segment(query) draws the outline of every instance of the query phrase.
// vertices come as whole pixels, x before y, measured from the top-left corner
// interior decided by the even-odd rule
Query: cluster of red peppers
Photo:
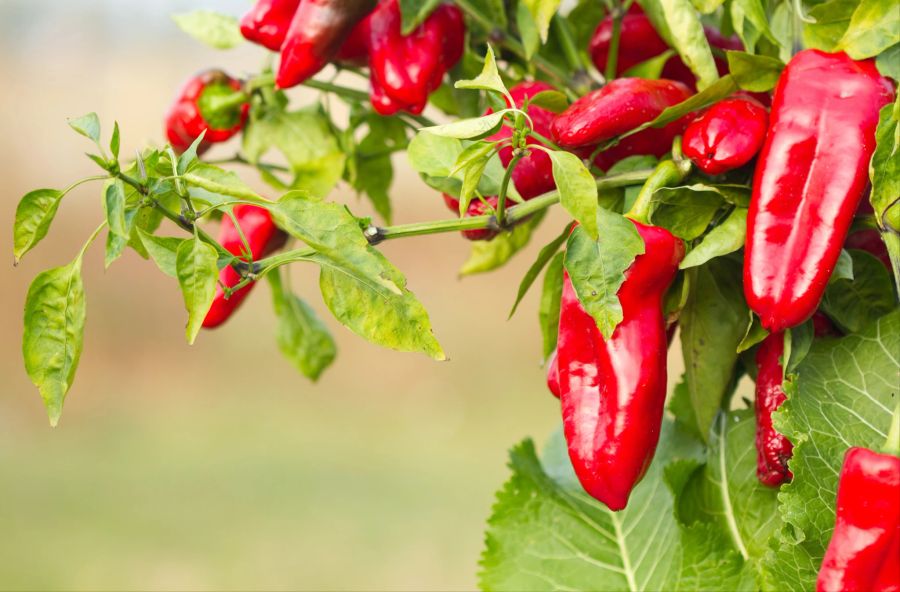
[[[259,0],[241,21],[241,31],[245,38],[282,54],[275,84],[280,88],[289,88],[302,83],[333,61],[359,63],[369,60],[372,106],[379,114],[388,115],[403,111],[418,114],[423,110],[430,94],[439,87],[446,72],[460,60],[464,48],[465,28],[462,12],[452,4],[438,5],[421,24],[408,35],[403,35],[400,5],[395,0],[335,0]]]

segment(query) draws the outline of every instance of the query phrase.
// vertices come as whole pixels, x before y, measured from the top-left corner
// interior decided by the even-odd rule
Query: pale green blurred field
[[[123,128],[123,154],[161,138],[159,116],[183,78],[206,65],[223,65],[235,73],[253,70],[263,54],[249,47],[222,54],[205,49],[180,34],[166,15],[195,5],[190,2],[0,0],[0,173],[5,201],[0,218],[8,264],[2,268],[0,368],[4,377],[0,405],[0,589],[187,589],[442,590],[474,588],[483,529],[496,490],[506,477],[506,449],[526,435],[542,442],[558,423],[558,407],[543,385],[535,295],[531,293],[512,322],[505,319],[519,280],[539,248],[564,224],[558,212],[551,216],[534,243],[502,272],[460,280],[456,274],[469,248],[458,236],[427,237],[386,244],[383,251],[407,274],[410,286],[430,310],[435,331],[452,360],[443,364],[370,346],[328,319],[339,343],[339,359],[316,386],[303,379],[277,352],[267,286],[260,286],[236,319],[220,330],[203,334],[193,348],[184,344],[182,303],[174,282],[130,252],[105,273],[99,247],[85,261],[88,318],[84,356],[60,426],[52,430],[20,362],[21,313],[27,286],[38,271],[68,262],[103,215],[97,185],[83,187],[67,196],[46,241],[13,269],[10,232],[16,202],[23,193],[37,187],[60,187],[97,171],[82,155],[91,146],[67,128],[65,118],[97,110],[108,132],[115,117]],[[400,163],[394,189],[398,223],[447,216],[440,199]],[[295,288],[323,313],[312,268],[294,271]],[[247,3],[238,0],[210,0],[198,5],[239,13]],[[369,210],[344,189],[337,195],[361,215]],[[244,178],[259,186],[251,170],[243,169]],[[312,97],[298,92],[298,105]],[[232,146],[210,156],[231,154]]]

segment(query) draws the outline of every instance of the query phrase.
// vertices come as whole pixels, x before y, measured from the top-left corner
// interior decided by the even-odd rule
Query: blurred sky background
[[[21,357],[22,306],[29,283],[39,271],[69,262],[102,217],[100,184],[85,185],[66,196],[47,239],[13,268],[11,230],[15,207],[22,194],[39,187],[63,187],[98,170],[84,155],[91,143],[69,130],[65,119],[96,110],[108,136],[114,119],[122,126],[122,155],[162,139],[161,116],[183,79],[206,66],[222,66],[237,76],[258,69],[264,50],[248,45],[225,53],[206,49],[179,31],[168,15],[201,7],[240,15],[250,4],[242,0],[0,0],[0,174],[5,204],[0,210],[7,264],[2,268],[0,366],[0,589],[191,589],[442,590],[473,589],[485,523],[499,485],[507,478],[506,450],[527,435],[541,445],[558,423],[558,406],[544,385],[534,289],[511,322],[505,319],[520,279],[541,246],[562,229],[564,218],[554,211],[527,250],[498,273],[461,279],[456,276],[470,245],[454,234],[389,242],[382,247],[429,310],[435,331],[451,360],[445,364],[368,345],[332,320],[318,297],[315,268],[294,266],[293,285],[324,317],[336,336],[340,356],[316,386],[305,380],[277,351],[268,285],[259,286],[232,322],[187,346],[184,341],[185,313],[176,283],[130,251],[104,273],[101,240],[89,253],[84,268],[88,308],[84,354],[59,427],[49,428],[39,395],[24,372]],[[400,156],[393,191],[397,223],[448,217],[440,198],[413,175]],[[342,186],[333,196],[363,215],[371,210]],[[670,384],[681,374],[680,353],[670,352]],[[290,93],[297,106],[314,100],[314,94],[301,90]],[[237,172],[268,195],[251,168]],[[233,154],[235,144],[211,150],[211,157]]]

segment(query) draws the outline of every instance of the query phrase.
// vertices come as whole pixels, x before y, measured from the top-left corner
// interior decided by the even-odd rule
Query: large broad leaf
[[[67,265],[42,272],[33,280],[26,298],[24,318],[23,355],[26,370],[33,383],[37,386],[44,401],[51,425],[56,425],[61,415],[64,400],[74,378],[83,346],[83,335],[86,312],[86,305],[81,272],[83,258],[80,254],[74,261]]]
[[[896,299],[890,274],[885,268],[882,262],[867,252],[851,250],[853,273],[851,277],[830,282],[820,305],[822,309],[844,332],[850,333],[862,331],[865,327],[896,308]]]
[[[718,589],[733,590],[740,588],[740,562],[733,552],[718,545],[718,537],[710,536],[710,529],[688,530],[681,528],[674,514],[673,494],[688,478],[701,461],[701,450],[697,443],[666,420],[663,427],[657,455],[644,478],[634,489],[627,508],[620,512],[612,512],[582,491],[571,468],[562,437],[558,432],[551,441],[542,462],[538,461],[531,441],[526,441],[512,450],[510,457],[512,476],[499,493],[489,521],[485,547],[481,561],[480,586],[486,590],[602,590],[606,591]]]
[[[591,239],[581,226],[577,227],[569,237],[565,261],[565,266],[579,300],[584,308],[594,319],[604,337],[608,340],[623,317],[622,307],[617,294],[625,278],[624,274],[637,256],[644,253],[644,244],[633,223],[619,214],[600,208],[598,212],[597,220],[601,238],[596,241]]]
[[[561,151],[548,151],[552,164],[553,177],[559,192],[561,204],[584,229],[592,240],[598,239],[598,190],[595,180],[580,158],[573,154]]]
[[[737,360],[737,348],[746,333],[748,316],[748,311],[743,299],[741,263],[727,258],[717,258],[696,269],[691,284],[691,295],[682,313],[680,334],[686,372],[686,380],[700,435],[707,434],[729,388],[733,383],[734,366]]]
[[[219,270],[217,266],[218,254],[215,248],[196,237],[192,240],[187,240],[179,245],[176,255],[176,275],[181,288],[185,307],[188,313],[188,321],[186,327],[186,335],[188,343],[193,344],[215,296]]]
[[[291,292],[288,287],[282,280],[280,273],[276,271],[267,275],[271,286],[274,308],[279,322],[277,337],[279,348],[284,356],[305,376],[314,381],[318,379],[321,374],[333,361],[336,355],[336,347],[333,339],[327,329],[312,309],[302,300]]]
[[[785,383],[788,399],[775,415],[775,427],[794,443],[793,457],[789,464],[794,480],[782,488],[780,514],[785,524],[779,533],[780,544],[767,561],[765,573],[767,588],[800,592],[814,589],[817,572],[834,526],[836,493],[843,456],[849,447],[858,446],[876,450],[883,446],[897,399],[897,386],[900,379],[900,311],[895,311],[860,333],[835,340],[817,340],[796,371],[797,381]]]
[[[844,51],[856,61],[875,56],[890,47],[900,42],[900,11],[895,0],[862,0],[852,14],[848,28],[838,44],[838,48]]]

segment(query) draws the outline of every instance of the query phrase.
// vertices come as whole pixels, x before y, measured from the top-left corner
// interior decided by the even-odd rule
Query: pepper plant
[[[506,286],[513,316],[528,290],[541,290],[538,318],[550,392],[560,399],[561,428],[540,450],[527,438],[510,450],[511,477],[497,493],[480,566],[480,584],[485,590],[895,590],[900,588],[900,312],[896,308],[900,273],[900,17],[891,0],[628,0],[563,4],[558,0],[260,0],[243,17],[201,11],[175,16],[177,24],[200,41],[225,50],[247,41],[260,45],[263,67],[242,81],[214,69],[190,78],[164,116],[167,143],[121,155],[119,124],[106,136],[93,112],[68,123],[97,148],[87,155],[101,171],[62,190],[41,188],[23,196],[16,212],[13,250],[17,261],[46,238],[61,200],[76,186],[95,182],[102,198],[97,227],[71,262],[37,275],[25,299],[24,364],[55,426],[72,387],[82,346],[87,301],[81,275],[84,252],[102,237],[107,267],[130,248],[176,282],[185,300],[187,341],[229,320],[257,283],[266,280],[272,292],[279,348],[304,376],[314,381],[336,361],[329,324],[293,293],[285,271],[293,263],[319,266],[321,297],[337,322],[373,344],[442,360],[446,357],[426,311],[401,272],[377,248],[382,241],[440,233],[473,241],[463,275],[491,272],[516,257],[535,260],[517,286]],[[399,153],[421,175],[422,191],[446,202],[447,219],[393,224],[392,156]],[[550,243],[530,250],[529,241],[549,208],[563,208],[571,220]],[[328,196],[342,182],[370,200],[378,219],[361,217]],[[678,336],[686,370],[674,391],[667,394],[666,349]],[[241,136],[234,156],[216,160],[203,157],[210,146]],[[311,104],[297,105],[286,90],[300,83],[321,93]],[[755,400],[735,400],[737,385],[745,376],[756,383]],[[241,178],[256,173],[271,189],[260,195]],[[350,116],[335,116],[338,101]]]

